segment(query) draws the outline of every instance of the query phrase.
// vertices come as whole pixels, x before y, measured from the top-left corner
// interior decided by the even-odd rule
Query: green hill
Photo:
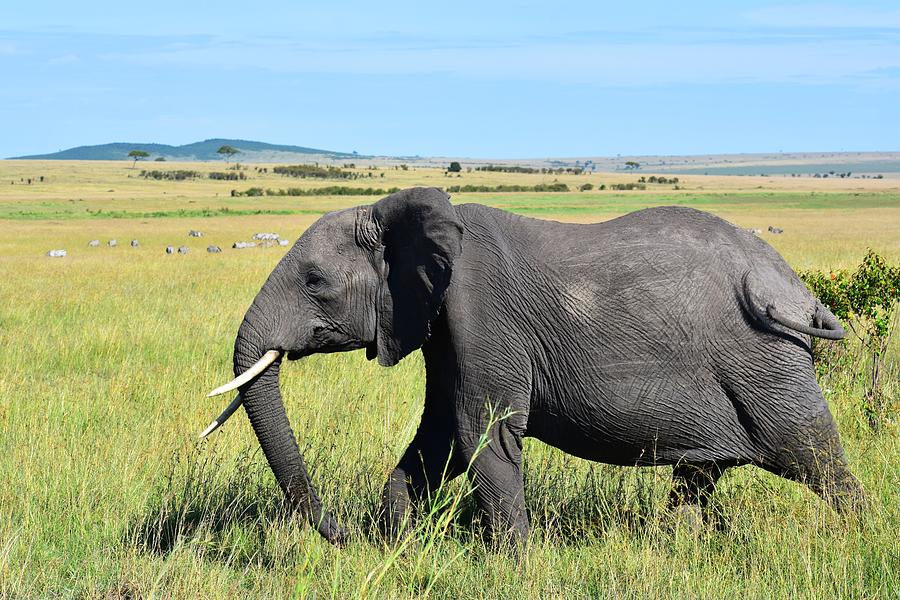
[[[222,160],[222,156],[216,153],[221,146],[226,145],[239,149],[242,153],[235,156],[235,160],[261,161],[270,160],[287,160],[291,154],[306,155],[319,155],[336,158],[348,158],[357,157],[357,153],[349,153],[297,146],[269,144],[255,141],[231,139],[211,139],[179,146],[148,143],[113,143],[89,146],[81,146],[48,154],[12,157],[12,159],[49,160],[128,160],[128,153],[133,150],[142,150],[150,153],[150,161],[161,156],[167,160],[192,161]]]

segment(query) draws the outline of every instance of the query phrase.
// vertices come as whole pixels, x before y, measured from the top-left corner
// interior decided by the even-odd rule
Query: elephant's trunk
[[[339,545],[343,543],[347,534],[327,511],[323,510],[318,494],[312,484],[285,411],[279,387],[280,360],[276,360],[264,372],[241,388],[244,406],[263,451],[276,478],[293,508],[302,511],[309,521],[329,542]],[[252,323],[246,319],[238,332],[234,352],[234,371],[237,376],[255,364],[267,349],[262,346],[261,339]]]

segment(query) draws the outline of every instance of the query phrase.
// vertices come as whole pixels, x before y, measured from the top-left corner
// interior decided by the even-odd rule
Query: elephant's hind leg
[[[722,474],[724,467],[714,463],[693,464],[689,463],[679,463],[673,467],[673,486],[668,499],[668,509],[695,527],[699,526],[706,515],[707,508],[716,483]]]
[[[721,373],[726,383],[724,388],[731,401],[751,443],[750,456],[752,463],[785,478],[806,484],[838,511],[858,508],[865,498],[862,487],[849,468],[835,423],[816,380],[809,354],[792,343],[780,341],[772,343],[765,348],[766,361],[758,363],[754,371],[741,370],[740,365],[725,365],[731,369]]]
[[[805,484],[838,512],[857,511],[862,507],[865,501],[864,491],[860,483],[850,470],[837,430],[830,412],[826,407],[823,412],[781,438],[781,451],[770,457],[763,467],[783,477]]]

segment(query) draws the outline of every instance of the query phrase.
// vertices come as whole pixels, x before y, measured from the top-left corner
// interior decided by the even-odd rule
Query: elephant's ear
[[[436,188],[412,188],[391,194],[373,205],[371,213],[374,227],[383,247],[384,277],[378,299],[376,345],[379,364],[391,367],[427,340],[431,322],[438,314],[451,279],[453,261],[461,253],[462,227],[447,194]]]

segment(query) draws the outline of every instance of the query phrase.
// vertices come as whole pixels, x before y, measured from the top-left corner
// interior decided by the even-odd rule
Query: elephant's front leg
[[[461,461],[453,449],[451,432],[446,422],[434,422],[426,413],[415,437],[405,452],[399,463],[390,474],[383,490],[381,510],[381,526],[384,536],[390,541],[396,540],[412,513],[412,505],[438,489],[443,482],[451,480],[463,472]]]
[[[468,473],[473,485],[475,499],[484,517],[488,535],[496,542],[521,547],[527,540],[530,526],[525,504],[522,465],[522,435],[525,418],[520,414],[493,424],[485,437],[477,433],[477,428],[468,429],[471,433],[460,432],[460,454],[469,466]]]

